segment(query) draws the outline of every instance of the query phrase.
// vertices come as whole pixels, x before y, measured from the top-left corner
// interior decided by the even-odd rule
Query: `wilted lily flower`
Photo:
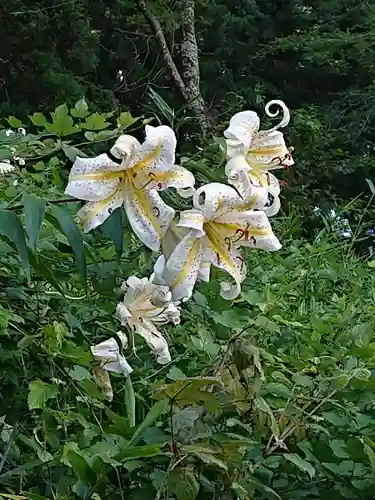
[[[227,154],[229,161],[227,168],[227,174],[229,175],[234,166],[231,161],[234,157],[239,155],[243,160],[243,166],[252,182],[255,178],[261,187],[272,187],[274,191],[276,184],[278,187],[278,181],[269,171],[281,168],[286,168],[294,164],[291,154],[291,150],[286,147],[283,135],[278,129],[288,125],[290,118],[290,114],[288,109],[284,102],[279,100],[273,100],[266,105],[265,110],[268,116],[274,117],[278,115],[279,109],[274,114],[270,110],[271,107],[277,105],[283,110],[283,117],[280,123],[276,126],[268,130],[259,130],[260,126],[260,120],[258,114],[252,111],[245,111],[237,113],[231,118],[229,126],[224,132],[227,145]],[[236,169],[239,166],[237,161]]]
[[[227,299],[234,299],[240,292],[240,284],[246,276],[246,266],[244,260],[238,250],[239,246],[269,250],[278,250],[281,246],[278,240],[273,233],[266,214],[262,211],[247,210],[245,202],[232,187],[217,183],[210,183],[198,189],[193,197],[193,209],[182,212],[176,228],[185,230],[185,234],[170,255],[159,258],[155,267],[155,280],[169,285],[175,300],[186,299],[190,297],[197,279],[208,281],[211,264],[225,271],[234,279],[234,286],[228,283],[221,283],[221,295]]]
[[[165,204],[157,192],[171,187],[190,190],[194,185],[194,176],[183,167],[174,165],[175,159],[176,138],[172,129],[166,126],[153,127],[146,125],[146,141],[141,145],[137,139],[129,135],[120,136],[108,154],[102,154],[94,158],[77,158],[72,168],[65,193],[88,202],[77,214],[83,222],[85,231],[88,232],[103,223],[115,209],[123,205],[133,231],[146,246],[155,251],[159,250],[160,242],[175,214],[174,209]]]
[[[121,351],[127,347],[127,339],[125,334],[121,332],[117,332],[117,336],[122,345],[113,337],[96,345],[91,347],[91,351],[94,358],[100,362],[100,366],[107,371],[119,373],[122,373],[126,376],[130,374],[133,370],[127,362]]]
[[[167,286],[159,285],[153,283],[151,278],[139,278],[132,276],[127,279],[123,286],[125,293],[123,301],[117,305],[117,314],[123,325],[128,325],[137,333],[142,336],[150,348],[155,354],[158,362],[164,364],[171,361],[167,341],[157,329],[155,324],[165,324],[169,323],[178,324],[180,320],[180,311],[176,304],[172,301],[172,294]]]
[[[116,333],[119,340],[113,337],[96,345],[91,347],[92,354],[95,359],[100,362],[100,365],[94,368],[94,371],[98,384],[110,402],[113,398],[113,393],[111,383],[108,372],[122,373],[123,375],[128,376],[133,371],[123,355],[122,351],[127,345],[127,339],[125,334],[121,331]]]

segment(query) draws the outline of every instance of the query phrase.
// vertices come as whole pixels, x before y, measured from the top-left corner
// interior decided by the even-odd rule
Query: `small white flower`
[[[26,131],[25,128],[21,127],[19,128],[18,129],[18,133],[20,133],[22,135],[26,135]]]
[[[7,137],[9,137],[14,134],[16,133],[11,129],[7,129],[5,133]]]
[[[170,362],[171,358],[168,347],[167,341],[157,329],[155,325],[165,324],[169,323],[178,324],[180,320],[180,311],[176,303],[171,301],[172,295],[168,287],[161,285],[157,285],[151,281],[153,277],[140,279],[133,276],[128,278],[127,282],[122,287],[126,290],[123,301],[117,305],[117,314],[123,325],[128,325],[137,333],[142,336],[152,351],[155,353],[157,361],[162,364]]]
[[[16,167],[7,162],[1,162],[0,165],[0,174],[5,174],[5,175],[10,173],[17,169],[16,168]]]

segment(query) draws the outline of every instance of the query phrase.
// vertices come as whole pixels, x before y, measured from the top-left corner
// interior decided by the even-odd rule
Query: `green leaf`
[[[187,466],[182,468],[178,468],[171,471],[168,476],[168,488],[169,492],[176,496],[177,500],[195,500],[198,494],[199,490],[199,484],[196,479],[192,471]]]
[[[86,118],[85,122],[81,123],[81,125],[80,125],[83,129],[92,130],[102,130],[108,128],[110,125],[110,123],[106,121],[106,117],[104,114],[94,113]]]
[[[28,115],[28,116],[32,123],[36,126],[42,127],[46,127],[47,124],[47,120],[45,116],[41,112],[37,112],[32,115]]]
[[[371,468],[374,474],[375,474],[375,454],[372,448],[366,443],[364,443],[364,450],[368,457],[370,462]]]
[[[263,499],[268,498],[266,499],[273,500],[282,500],[278,493],[271,488],[261,482],[257,479],[252,476],[246,479],[246,484],[241,484],[248,492],[253,497],[254,490],[260,491]]]
[[[100,227],[100,231],[107,237],[111,239],[114,243],[117,255],[120,257],[122,253],[123,249],[124,222],[123,219],[123,208],[118,208],[114,210],[110,217],[108,217]]]
[[[375,196],[375,187],[373,183],[370,179],[366,178],[366,181],[368,185],[372,195]]]
[[[47,265],[44,264],[40,255],[37,260],[36,257],[30,250],[29,255],[29,259],[32,266],[37,275],[41,276],[57,290],[64,297],[65,295],[59,283]]]
[[[52,385],[44,382],[40,380],[34,380],[29,383],[28,405],[30,410],[33,409],[44,409],[46,404],[47,400],[52,398],[56,398],[59,391],[59,389],[56,385]]]
[[[57,107],[54,112],[51,113],[52,119],[52,123],[47,123],[45,127],[47,131],[60,137],[63,137],[75,133],[79,130],[77,126],[74,126],[74,123],[72,117],[68,115],[68,109],[66,103]]]
[[[67,237],[70,243],[76,258],[76,263],[78,271],[86,282],[87,274],[87,270],[85,252],[82,234],[81,233],[70,214],[65,210],[59,206],[55,206],[51,208],[51,213],[56,219],[62,231]]]
[[[74,108],[71,108],[70,112],[73,117],[78,118],[85,118],[88,114],[88,105],[84,97],[83,98],[76,102]]]
[[[134,118],[129,112],[121,112],[118,118],[117,119],[117,126],[122,130],[124,130],[128,128],[132,125],[137,121],[138,121],[138,118]]]
[[[73,164],[77,157],[77,156],[82,157],[87,157],[87,155],[79,149],[73,146],[63,143],[62,145],[62,149],[65,155]]]
[[[45,201],[32,194],[26,194],[26,192],[23,196],[24,214],[24,219],[26,231],[29,240],[30,246],[34,253],[36,253],[37,243],[41,229],[45,211]]]
[[[283,455],[286,460],[292,463],[298,468],[302,471],[307,473],[310,477],[311,480],[315,475],[315,470],[313,466],[308,462],[300,457],[298,454],[294,453],[284,453]]]
[[[22,127],[23,123],[19,119],[14,116],[9,116],[7,119],[7,121],[12,128],[17,128]]]
[[[85,138],[90,141],[95,141],[97,134],[94,132],[90,132],[88,131],[84,133]]]
[[[14,213],[10,211],[4,210],[0,210],[0,235],[7,237],[17,248],[28,278],[30,277],[30,269],[28,251],[24,231],[22,225],[18,216]]]
[[[160,447],[155,445],[144,445],[142,446],[136,446],[128,447],[122,450],[115,456],[115,460],[123,462],[125,461],[137,459],[141,458],[152,457],[159,455],[164,454]]]
[[[275,437],[278,437],[280,433],[275,417],[271,409],[265,400],[260,396],[258,396],[255,400],[257,407],[262,411],[268,414],[270,418],[271,424],[271,428],[272,432]]]
[[[151,88],[150,87],[149,94],[154,104],[170,124],[172,125],[175,117],[175,115],[174,111],[162,97],[155,91]]]
[[[132,446],[147,428],[151,426],[160,415],[166,410],[169,405],[169,401],[166,399],[164,399],[155,403],[151,408],[143,421],[136,430],[131,438],[127,444],[127,448]]]
[[[184,445],[184,450],[193,455],[197,457],[206,464],[219,467],[227,472],[228,468],[227,465],[221,460],[214,455],[218,452],[213,448],[204,447],[197,445]]]
[[[133,427],[136,425],[135,408],[135,398],[134,391],[132,383],[130,376],[126,378],[124,389],[125,389],[124,394],[124,400],[128,419],[129,423],[129,427]]]
[[[90,467],[85,458],[73,450],[69,450],[66,455],[67,459],[78,478],[83,483],[87,485],[94,485],[97,479],[96,474],[92,468]]]
[[[209,377],[202,378],[196,377],[198,378],[185,378],[174,382],[170,384],[160,386],[155,388],[154,393],[155,399],[160,399],[166,396],[170,399],[177,400],[183,399],[185,395],[186,390],[189,388],[201,389],[207,386],[217,385],[218,386],[222,386],[221,382],[215,378]]]

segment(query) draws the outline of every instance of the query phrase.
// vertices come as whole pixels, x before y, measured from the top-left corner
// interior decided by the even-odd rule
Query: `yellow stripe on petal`
[[[199,251],[201,246],[201,243],[199,239],[196,239],[193,244],[187,255],[186,260],[182,269],[176,277],[171,286],[172,289],[177,287],[183,283],[188,276],[191,269],[196,260]]]
[[[229,250],[228,245],[224,239],[223,234],[220,233],[219,225],[213,222],[209,223],[205,223],[204,227],[209,243],[213,251],[217,257],[218,262],[220,263],[220,267],[222,267],[234,277],[237,275],[236,267],[232,261]]]

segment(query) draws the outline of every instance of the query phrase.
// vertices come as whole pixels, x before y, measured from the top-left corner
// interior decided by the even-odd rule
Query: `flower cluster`
[[[231,300],[238,296],[247,271],[240,247],[275,251],[282,247],[273,232],[268,218],[276,214],[280,207],[280,183],[272,171],[293,166],[292,148],[287,148],[280,129],[288,125],[290,117],[288,109],[282,101],[277,100],[267,103],[265,110],[268,116],[276,117],[282,109],[282,119],[278,125],[268,130],[260,130],[260,121],[256,112],[244,111],[234,115],[225,131],[227,162],[225,172],[229,184],[211,183],[196,188],[193,174],[183,167],[175,164],[176,137],[172,129],[166,126],[146,126],[146,137],[142,145],[134,136],[124,135],[119,137],[109,153],[92,158],[77,158],[71,170],[66,193],[87,202],[78,213],[86,232],[100,226],[116,208],[123,206],[131,228],[143,244],[155,252],[162,251],[156,262],[153,275],[149,278],[129,277],[124,287],[125,297],[117,307],[117,314],[122,324],[128,326],[131,332],[142,336],[156,356],[158,363],[167,363],[171,360],[166,340],[157,329],[156,325],[179,322],[180,311],[179,304],[191,297],[197,280],[209,281],[211,265],[229,274],[229,280],[221,283],[221,297]],[[119,344],[114,337],[92,348],[93,355],[100,363],[99,369],[103,379],[103,371],[115,371],[127,375],[132,371],[122,354],[123,333]],[[158,192],[174,187],[182,197],[192,197],[192,208],[181,212],[177,220],[175,210],[164,202]],[[276,112],[271,112],[271,107],[277,107]]]

